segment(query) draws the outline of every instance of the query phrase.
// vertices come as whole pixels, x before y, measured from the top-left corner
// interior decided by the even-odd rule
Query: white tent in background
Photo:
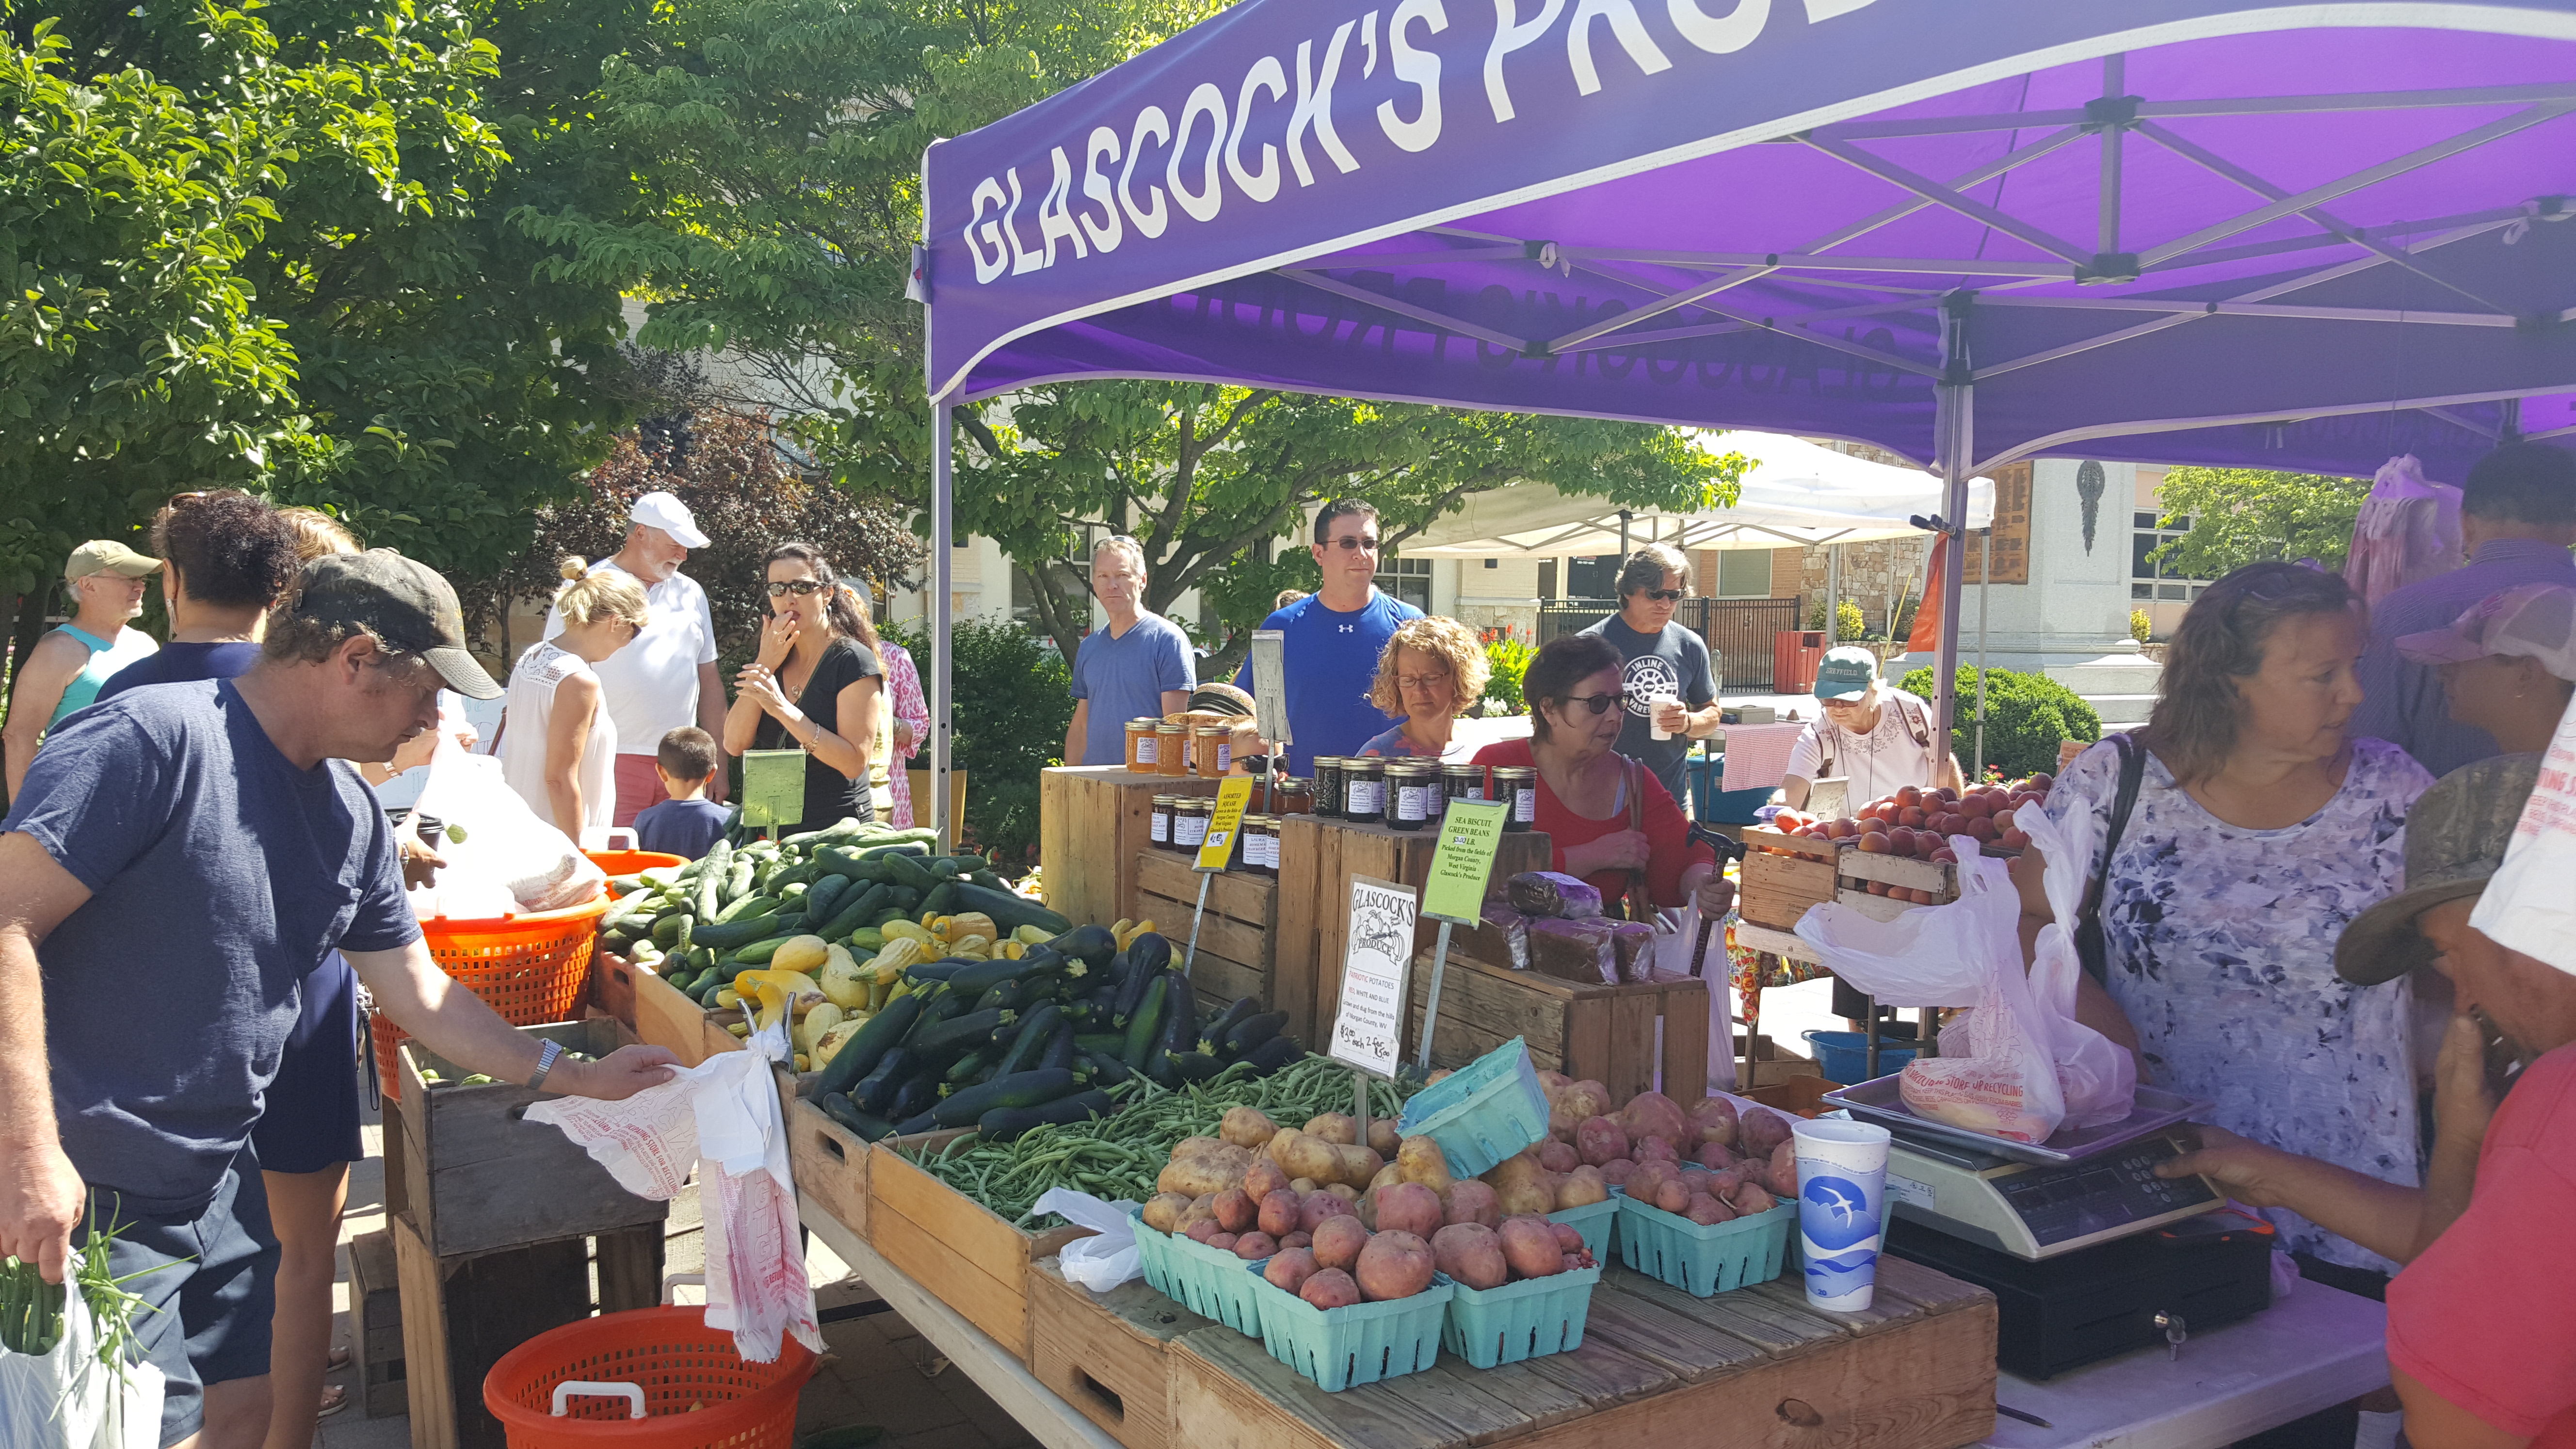
[[[1909,519],[1938,513],[1945,489],[1937,475],[1922,470],[1869,462],[1793,436],[1746,431],[1702,432],[1700,445],[1713,454],[1740,453],[1754,464],[1744,477],[1736,506],[1695,514],[1629,509],[1623,529],[1622,509],[1599,498],[1568,497],[1544,485],[1524,485],[1471,496],[1465,505],[1399,545],[1403,557],[1602,556],[1658,540],[1689,550],[1831,544],[1923,534]],[[1968,529],[1988,528],[1993,510],[1993,483],[1981,475],[1970,482]]]

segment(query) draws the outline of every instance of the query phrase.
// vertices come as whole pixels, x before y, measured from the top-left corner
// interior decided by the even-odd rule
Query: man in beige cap
[[[2440,679],[2449,719],[2488,732],[2504,755],[2545,751],[2576,690],[2576,586],[2532,582],[2501,591],[2468,608],[2449,627],[2397,637],[2393,646],[2404,660],[2433,669]]]
[[[45,732],[63,717],[92,703],[104,682],[126,666],[155,653],[158,645],[150,636],[125,624],[141,613],[148,578],[162,569],[162,563],[113,540],[93,540],[72,551],[63,573],[74,608],[74,619],[41,637],[21,669],[0,736],[8,798],[15,800]]]
[[[0,1253],[32,1262],[53,1282],[94,1224],[116,1223],[110,1270],[143,1298],[134,1351],[166,1375],[160,1445],[253,1449],[269,1432],[272,1300],[279,1252],[250,1135],[300,1009],[301,983],[324,953],[339,949],[385,1013],[432,1050],[470,1070],[559,1092],[614,1100],[668,1078],[669,1052],[633,1045],[593,1063],[532,1042],[433,962],[406,897],[391,824],[350,761],[381,761],[437,721],[441,685],[481,699],[501,692],[467,651],[455,593],[437,573],[388,549],[313,559],[271,621],[258,663],[239,677],[128,690],[65,722],[45,747],[0,832],[0,1068]]]
[[[2500,944],[2469,924],[2540,775],[2541,756],[2521,753],[2482,761],[2448,774],[2416,801],[2406,820],[2407,888],[2356,917],[2337,941],[2337,969],[2356,985],[2376,985],[2429,965],[2449,979],[2457,1007],[2436,1065],[2434,1146],[2421,1189],[2400,1187],[2335,1164],[2289,1154],[2202,1126],[2203,1148],[2158,1167],[2160,1177],[2207,1173],[2243,1203],[2287,1207],[2406,1266],[2388,1286],[2387,1346],[2408,1442],[2421,1449],[2568,1449],[2576,1444],[2576,1252],[2564,1229],[2576,1216],[2576,977]],[[2501,1106],[2493,1082],[2511,1071]]]

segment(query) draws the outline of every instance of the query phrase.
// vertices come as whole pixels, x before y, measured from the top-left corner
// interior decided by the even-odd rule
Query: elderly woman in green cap
[[[0,742],[5,751],[5,781],[12,800],[19,794],[43,734],[57,721],[94,701],[103,683],[126,666],[157,652],[157,641],[126,623],[141,613],[148,579],[164,565],[113,540],[93,540],[72,551],[63,574],[75,609],[72,620],[41,637],[22,666]]]

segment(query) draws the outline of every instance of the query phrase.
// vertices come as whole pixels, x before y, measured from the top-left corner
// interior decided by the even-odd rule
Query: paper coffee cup
[[[1661,726],[1661,710],[1668,705],[1678,707],[1681,702],[1677,696],[1664,695],[1651,698],[1648,703],[1650,726],[1650,737],[1657,741],[1669,740],[1672,736],[1670,731]]]
[[[1799,1179],[1799,1230],[1809,1306],[1833,1311],[1858,1311],[1872,1306],[1877,1260],[1884,1233],[1886,1168],[1891,1135],[1885,1127],[1846,1120],[1822,1119],[1792,1123]]]

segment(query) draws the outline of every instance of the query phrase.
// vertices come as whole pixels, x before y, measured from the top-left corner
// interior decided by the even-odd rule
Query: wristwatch
[[[563,1048],[556,1041],[548,1040],[541,1044],[538,1064],[527,1085],[530,1090],[539,1090],[563,1052]]]

